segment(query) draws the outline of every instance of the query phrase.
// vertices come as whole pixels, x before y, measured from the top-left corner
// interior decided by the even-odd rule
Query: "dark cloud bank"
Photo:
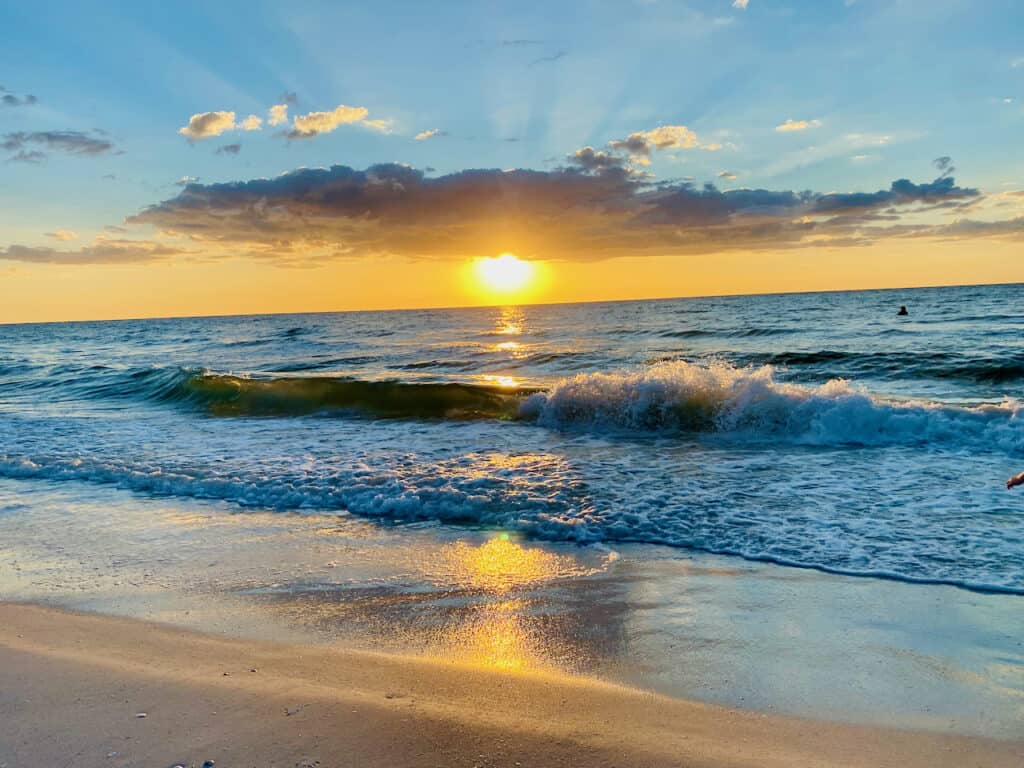
[[[361,170],[339,165],[324,169],[301,169],[274,178],[214,184],[188,183],[176,196],[142,210],[126,222],[192,238],[190,250],[211,258],[221,255],[257,255],[293,263],[315,259],[370,257],[387,253],[413,258],[462,258],[509,250],[524,256],[589,261],[632,255],[704,254],[733,250],[774,250],[804,247],[844,247],[870,244],[886,238],[933,237],[1024,237],[1024,218],[986,224],[961,217],[982,198],[979,190],[958,186],[949,174],[923,184],[900,178],[878,192],[826,193],[807,191],[752,189],[721,190],[709,183],[699,187],[689,182],[654,182],[607,153],[589,149],[573,155],[568,165],[550,171],[477,169],[436,177],[400,164],[377,165]],[[0,258],[34,261],[123,261],[171,257],[173,248],[123,242],[100,249],[63,252],[14,246],[0,252]],[[924,211],[959,214],[961,218],[936,219],[933,212],[928,224],[916,223],[913,215]]]
[[[346,166],[298,170],[275,178],[218,184],[189,184],[178,196],[143,210],[129,221],[214,241],[280,244],[302,240],[333,244],[348,253],[393,253],[421,257],[474,255],[494,249],[589,261],[637,253],[702,253],[720,250],[792,247],[817,241],[866,242],[879,235],[878,225],[929,206],[963,206],[977,201],[979,191],[958,186],[947,176],[920,185],[905,179],[894,181],[889,189],[868,193],[829,193],[743,189],[723,191],[710,184],[699,187],[689,183],[655,183],[629,169],[615,156],[588,148],[573,155],[569,166],[549,171],[519,170],[469,170],[432,179],[411,167],[389,164],[358,170]]]

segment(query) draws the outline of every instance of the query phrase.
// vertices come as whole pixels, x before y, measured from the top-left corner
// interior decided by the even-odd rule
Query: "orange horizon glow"
[[[534,271],[528,286],[505,293],[486,290],[478,280],[474,260],[339,260],[297,269],[242,258],[207,262],[92,265],[87,268],[44,264],[0,267],[5,299],[0,305],[0,323],[447,308],[637,300],[686,297],[851,290],[1024,282],[1024,263],[1018,243],[993,241],[984,244],[949,242],[907,243],[896,252],[886,246],[866,246],[853,253],[837,249],[806,249],[756,253],[739,251],[702,256],[643,256],[579,262],[550,257],[527,259]]]

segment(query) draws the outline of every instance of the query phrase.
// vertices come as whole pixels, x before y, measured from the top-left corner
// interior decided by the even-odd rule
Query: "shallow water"
[[[1012,738],[1024,737],[1024,660],[1017,595],[976,593],[953,587],[833,575],[651,545],[623,544],[613,551],[604,546],[529,541],[511,534],[430,523],[384,525],[355,517],[242,510],[228,502],[146,497],[109,486],[96,487],[85,502],[77,484],[0,479],[0,597],[151,619],[210,632],[301,644],[323,644],[416,655],[503,671],[585,675],[732,706],[836,720]]]
[[[325,513],[399,522],[428,521],[507,531],[537,540],[599,543],[612,550],[627,543],[654,544],[849,574],[1022,594],[1024,590],[1024,501],[1001,486],[1006,476],[1024,468],[1024,414],[1017,399],[1024,381],[1024,286],[989,287],[718,298],[510,308],[187,319],[3,326],[0,350],[0,477],[74,484],[84,513],[95,514],[90,489],[110,484],[146,496],[223,500],[240,509]],[[911,308],[909,318],[894,314],[901,303]]]

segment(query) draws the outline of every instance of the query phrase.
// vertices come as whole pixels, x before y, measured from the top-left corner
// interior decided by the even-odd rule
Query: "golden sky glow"
[[[1019,244],[1011,242],[907,242],[895,248],[889,243],[852,249],[813,249],[758,253],[732,252],[709,256],[621,258],[587,264],[553,260],[538,263],[534,284],[513,299],[482,291],[471,262],[458,263],[396,259],[329,263],[304,269],[283,269],[273,264],[244,259],[184,264],[95,265],[85,269],[74,266],[22,264],[0,266],[3,300],[0,304],[0,322],[286,312],[464,306],[774,292],[1024,281],[1024,262]]]

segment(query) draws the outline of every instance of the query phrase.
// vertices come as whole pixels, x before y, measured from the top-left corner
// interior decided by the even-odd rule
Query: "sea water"
[[[230,509],[349,516],[387,524],[423,523],[506,532],[530,540],[586,545],[605,551],[647,544],[856,576],[952,585],[971,590],[1024,594],[1024,497],[1003,487],[1006,477],[1024,469],[1024,285],[685,299],[565,305],[11,325],[0,327],[0,477],[74,489],[87,510],[90,488],[115,487],[143,497],[214,500]]]

